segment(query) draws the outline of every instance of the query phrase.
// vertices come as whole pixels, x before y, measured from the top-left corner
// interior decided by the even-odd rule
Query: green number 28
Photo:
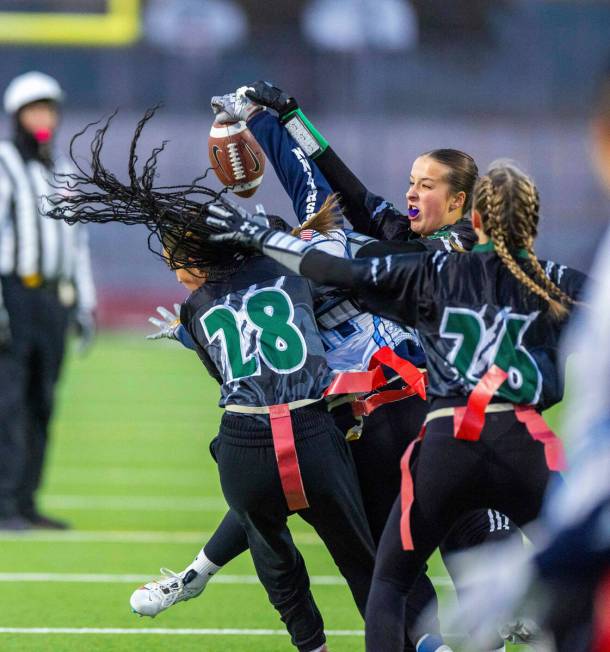
[[[274,372],[284,374],[293,372],[301,368],[305,362],[307,350],[303,336],[294,323],[294,307],[287,293],[278,288],[265,288],[255,292],[247,298],[244,308],[245,319],[240,318],[240,314],[230,306],[216,306],[207,311],[200,320],[209,343],[217,339],[221,341],[225,365],[230,381],[259,374],[261,361]],[[245,350],[253,330],[256,338],[256,349],[247,356]]]

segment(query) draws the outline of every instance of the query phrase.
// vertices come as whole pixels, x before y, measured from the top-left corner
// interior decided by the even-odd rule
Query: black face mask
[[[24,128],[16,115],[14,118],[13,131],[14,134],[13,141],[24,160],[38,160],[46,166],[51,167],[53,162],[52,157],[52,138],[44,142],[38,140],[29,132]]]

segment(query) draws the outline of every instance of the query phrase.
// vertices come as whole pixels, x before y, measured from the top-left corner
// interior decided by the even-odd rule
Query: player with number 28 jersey
[[[290,274],[278,264],[262,257],[256,257],[225,282],[208,283],[192,294],[182,309],[181,320],[193,338],[198,352],[214,376],[221,381],[221,408],[230,403],[245,406],[268,406],[306,399],[319,399],[330,382],[330,373],[313,313],[313,302],[309,280]]]

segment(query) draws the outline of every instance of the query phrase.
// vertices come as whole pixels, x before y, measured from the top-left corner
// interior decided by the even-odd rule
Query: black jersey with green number
[[[263,257],[256,257],[247,261],[241,269],[226,280],[205,284],[191,295],[182,308],[181,321],[193,339],[198,353],[208,370],[221,384],[220,405],[263,406],[281,404],[303,399],[319,399],[330,382],[330,374],[313,312],[313,301],[309,280],[292,273],[277,263]]]
[[[476,246],[469,254],[453,254],[441,252],[387,256],[352,261],[349,265],[312,253],[305,256],[300,270],[312,279],[350,288],[364,309],[417,328],[426,355],[430,397],[452,397],[467,396],[494,363],[509,374],[497,394],[501,399],[519,404],[533,404],[545,409],[562,399],[563,379],[558,367],[558,342],[566,321],[556,320],[549,313],[543,300],[528,292],[503,264],[491,245]],[[586,276],[575,270],[549,261],[541,263],[548,277],[571,297],[579,298]],[[518,264],[528,271],[530,264],[525,253],[518,253]]]

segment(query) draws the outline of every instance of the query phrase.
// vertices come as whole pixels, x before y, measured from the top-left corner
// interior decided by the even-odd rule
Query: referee
[[[12,139],[0,142],[0,364],[0,530],[19,530],[33,528],[65,529],[67,524],[41,514],[37,509],[35,494],[40,484],[54,400],[54,393],[64,355],[66,333],[70,321],[74,320],[83,347],[90,343],[94,333],[95,295],[86,233],[81,225],[71,226],[45,216],[49,206],[48,196],[55,193],[53,174],[68,171],[66,165],[54,157],[53,145],[63,93],[56,79],[39,72],[29,72],[12,79],[4,94],[4,108],[11,121]]]

